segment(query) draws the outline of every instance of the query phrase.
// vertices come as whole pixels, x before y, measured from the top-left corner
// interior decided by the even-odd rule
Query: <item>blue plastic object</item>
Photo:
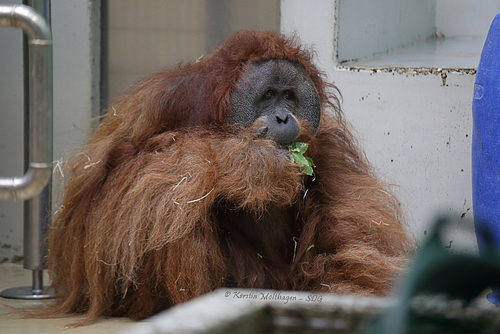
[[[500,251],[500,14],[498,14],[493,21],[483,48],[477,71],[472,107],[473,115],[472,160],[473,209],[479,249],[484,251],[484,236],[480,231],[486,229],[490,232],[496,246]],[[487,299],[494,304],[500,305],[500,281],[497,287],[493,287],[493,292],[487,295]]]

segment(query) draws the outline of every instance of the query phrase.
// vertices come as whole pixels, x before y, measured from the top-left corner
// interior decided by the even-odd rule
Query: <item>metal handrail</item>
[[[0,26],[20,28],[27,35],[31,58],[29,71],[30,75],[29,100],[30,112],[29,149],[29,160],[28,169],[22,177],[12,177],[0,178],[0,199],[17,200],[24,200],[33,197],[41,192],[50,180],[52,172],[53,128],[53,103],[52,99],[53,93],[52,70],[52,36],[50,28],[42,16],[35,12],[31,7],[23,5],[16,5],[12,6],[0,6]]]

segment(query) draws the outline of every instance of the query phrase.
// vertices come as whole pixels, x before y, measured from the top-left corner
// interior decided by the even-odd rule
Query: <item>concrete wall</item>
[[[342,16],[350,18],[349,27],[363,26],[375,20],[396,20],[391,29],[405,30],[400,19],[416,2],[398,0],[398,5],[388,9],[392,14],[382,13],[384,18],[376,17],[378,10],[369,10],[378,1],[314,0],[306,3],[300,0],[282,0],[281,30],[286,33],[296,32],[305,44],[313,46],[318,54],[317,64],[339,88],[342,94],[343,110],[356,132],[362,146],[381,177],[392,184],[408,217],[408,224],[419,241],[425,238],[430,224],[437,213],[450,213],[454,219],[454,229],[448,233],[446,242],[452,249],[459,248],[466,251],[476,251],[475,237],[472,231],[471,158],[472,117],[471,111],[476,62],[481,51],[481,44],[474,50],[454,50],[459,58],[474,53],[475,58],[468,61],[474,65],[467,69],[445,69],[433,67],[415,69],[407,68],[384,70],[356,66],[345,68],[339,65],[339,52]],[[470,10],[470,1],[458,1],[439,0],[420,4],[429,6],[426,22],[443,37],[475,37],[484,38],[495,14],[500,11],[500,3],[486,0],[479,1],[481,5],[474,3],[475,8],[486,6],[480,10]],[[384,33],[371,33],[372,44],[386,44]],[[352,43],[360,38],[353,34]],[[371,56],[367,50],[362,56]],[[422,40],[417,36],[413,36],[415,41]],[[393,13],[400,9],[404,14]],[[360,8],[361,4],[369,8]]]
[[[338,16],[336,35],[337,35],[337,56],[339,62],[362,58],[375,54],[385,53],[393,49],[427,39],[434,35],[435,0],[421,0],[417,1],[409,0],[350,0],[338,2],[338,12],[343,14]]]
[[[116,100],[124,89],[146,75],[169,67],[196,61],[202,55],[207,54],[236,31],[242,29],[253,29],[275,31],[279,31],[279,0],[149,0],[142,0],[139,7],[137,1],[109,0],[108,5],[109,18],[108,27],[108,97],[110,103]]]
[[[99,1],[92,0],[69,1],[65,0],[52,0],[52,24],[54,44],[53,49],[54,71],[54,160],[66,160],[74,149],[83,143],[90,128],[91,120],[98,108],[99,52],[95,52],[99,41],[99,26],[98,15],[90,15],[99,10]],[[2,101],[0,109],[0,176],[14,176],[23,174],[23,118],[22,59],[22,31],[10,28],[0,28],[0,101]],[[23,246],[23,202],[14,202],[0,201],[0,262],[11,261],[16,262],[22,258]],[[62,178],[59,172],[54,173],[56,201]],[[19,4],[23,1],[1,0],[2,4]]]
[[[19,175],[23,174],[23,108],[22,36],[21,31],[10,28],[0,28],[0,74],[0,101],[2,101],[0,109],[0,173],[1,177]],[[22,202],[6,202],[0,200],[0,262],[8,260],[14,260],[22,254],[22,228],[23,224],[22,215],[23,206]],[[8,5],[21,2],[22,1],[2,1],[2,4]]]
[[[496,0],[478,0],[474,1],[466,0],[436,0],[436,32],[437,36],[451,38],[471,38],[484,37],[495,15],[500,12],[500,1]]]

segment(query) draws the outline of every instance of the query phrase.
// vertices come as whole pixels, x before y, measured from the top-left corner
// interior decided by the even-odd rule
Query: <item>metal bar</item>
[[[45,245],[44,240],[50,223],[51,188],[50,185],[43,189],[43,191],[30,200],[25,202],[24,217],[24,252],[23,250],[24,258],[23,264],[25,269],[36,270],[41,270],[45,269]]]
[[[51,181],[49,182],[40,193],[24,203],[24,268],[33,271],[32,292],[33,298],[38,298],[43,289],[43,269],[46,269],[45,264],[46,247],[44,241],[50,222],[52,195]],[[44,18],[50,29],[51,19],[51,11],[50,0],[23,0],[23,4],[30,7]],[[24,91],[29,91],[29,85],[31,84],[30,69],[31,60],[33,56],[29,44],[28,38],[24,37],[23,54],[25,61],[23,68],[25,73],[25,80],[28,88]],[[25,125],[24,130],[26,134],[30,132],[31,121],[29,113],[31,103],[29,99],[25,102]],[[27,171],[30,157],[25,155],[25,169]],[[28,140],[25,140],[25,151],[30,152]]]
[[[44,289],[43,280],[44,258],[45,251],[43,242],[49,223],[51,200],[51,169],[53,158],[53,111],[52,98],[53,94],[52,69],[52,38],[50,28],[50,0],[34,0],[29,3],[34,7],[21,5],[11,6],[0,6],[0,26],[17,27],[23,29],[26,37],[25,47],[23,51],[25,55],[25,89],[30,93],[27,100],[25,94],[25,135],[28,139],[25,144],[25,159],[26,173],[22,177],[6,178],[0,178],[0,199],[23,200],[33,198],[25,203],[24,216],[24,268],[32,270],[32,286],[7,289],[0,293],[1,297],[19,299],[43,299],[53,297],[53,293]],[[42,13],[43,17],[36,12]]]
[[[42,294],[44,289],[43,280],[43,271],[41,270],[33,270],[32,273],[32,292],[37,295],[38,295]]]
[[[30,111],[29,160],[28,169],[22,177],[0,178],[0,199],[17,200],[24,200],[39,194],[49,182],[51,177],[53,133],[52,123],[53,115],[52,96],[53,92],[52,81],[52,37],[50,29],[45,20],[30,7],[22,5],[0,6],[0,26],[20,28],[27,35],[31,57],[30,66],[30,83],[29,87]]]

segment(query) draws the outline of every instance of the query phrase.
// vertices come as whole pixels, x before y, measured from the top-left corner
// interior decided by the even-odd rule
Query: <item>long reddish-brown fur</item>
[[[194,64],[175,70],[157,73],[138,83],[114,106],[88,143],[71,161],[71,175],[64,199],[50,231],[48,263],[57,300],[46,314],[84,313],[90,321],[100,316],[121,315],[140,320],[164,309],[220,287],[289,289],[362,294],[385,294],[391,286],[395,275],[401,270],[411,243],[403,226],[399,205],[385,184],[376,178],[364,156],[357,147],[341,115],[337,100],[312,62],[311,55],[292,40],[275,34],[245,31],[238,33],[211,54]],[[273,141],[256,137],[255,126],[245,129],[225,125],[231,92],[245,67],[250,63],[278,58],[298,62],[316,86],[323,108],[319,130],[313,136],[303,122],[301,140],[309,144],[307,155],[312,158],[316,166],[314,177],[306,176]],[[238,218],[241,224],[231,224]]]

